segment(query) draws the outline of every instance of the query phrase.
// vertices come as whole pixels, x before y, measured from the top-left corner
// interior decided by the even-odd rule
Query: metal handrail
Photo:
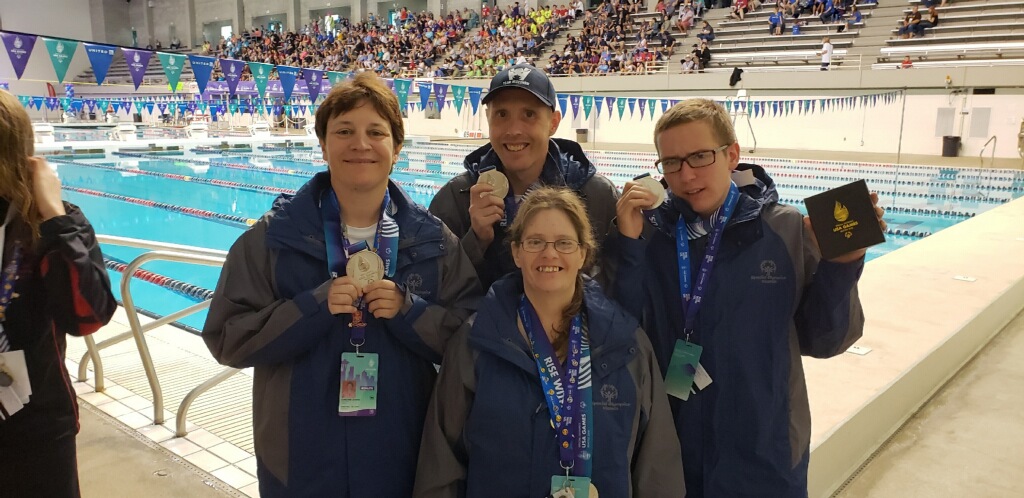
[[[94,387],[97,392],[103,392],[105,388],[102,359],[98,352],[132,337],[133,332],[130,330],[123,333],[107,339],[97,344],[92,336],[84,336],[87,351],[79,362],[78,381],[83,382],[88,379],[87,367],[91,359],[94,365],[95,380]],[[103,244],[154,250],[169,250],[181,253],[219,257],[226,257],[226,251],[206,248],[109,235],[96,235],[98,242]],[[152,329],[170,323],[208,307],[209,303],[199,303],[190,307],[166,316],[146,325],[141,328],[142,334]]]
[[[87,376],[86,363],[91,358],[95,366],[97,392],[103,392],[102,373],[103,369],[99,350],[122,341],[130,337],[134,337],[153,396],[154,424],[162,424],[164,420],[162,391],[144,334],[148,331],[209,307],[210,301],[206,300],[142,326],[131,293],[132,276],[143,264],[156,260],[179,262],[222,267],[227,257],[227,251],[98,234],[96,239],[102,244],[149,249],[153,251],[139,255],[127,265],[120,286],[122,301],[129,323],[130,331],[105,340],[98,345],[87,335],[85,339],[88,351],[83,357],[79,369],[79,381]],[[179,436],[184,434],[185,416],[192,400],[207,389],[236,373],[238,369],[227,369],[190,392],[179,407],[177,425]]]
[[[994,156],[997,146],[997,136],[993,135],[986,142],[981,150],[979,154],[979,168],[984,168],[983,156],[985,151],[990,143],[993,143],[993,146],[991,150],[991,159],[990,166],[994,166]]]

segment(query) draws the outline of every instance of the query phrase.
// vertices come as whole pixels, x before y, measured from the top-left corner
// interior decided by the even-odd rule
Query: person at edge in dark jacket
[[[671,108],[656,124],[654,139],[659,158],[657,165],[670,189],[668,200],[658,210],[643,211],[654,204],[654,192],[629,181],[617,206],[619,236],[609,242],[620,259],[618,270],[630,278],[617,278],[614,297],[640,320],[651,340],[669,392],[679,385],[689,397],[670,397],[683,455],[687,491],[694,497],[806,497],[811,423],[801,355],[825,359],[842,353],[862,335],[864,317],[856,288],[867,252],[863,249],[823,262],[808,219],[793,207],[779,204],[775,185],[760,166],[739,163],[740,149],[727,111],[711,100],[689,99]],[[655,227],[651,236],[640,237],[646,222]],[[883,229],[882,212],[873,193],[872,200]]]
[[[568,189],[541,186],[526,197],[510,230],[512,256],[519,270],[496,282],[482,302],[473,324],[466,323],[448,346],[427,416],[413,497],[420,498],[494,497],[533,498],[555,495],[565,486],[567,474],[573,478],[576,490],[592,488],[588,496],[627,497],[683,497],[685,493],[680,452],[661,376],[650,342],[631,315],[606,297],[598,284],[582,273],[593,259],[597,248],[583,203]]]
[[[469,154],[465,160],[466,171],[456,176],[440,189],[430,204],[430,211],[441,219],[461,240],[477,271],[484,290],[501,277],[515,269],[505,235],[525,194],[540,185],[569,187],[583,199],[599,242],[603,240],[615,215],[614,208],[618,193],[611,181],[598,174],[578,143],[568,140],[551,138],[558,128],[561,119],[554,87],[542,70],[528,64],[519,64],[498,73],[491,81],[489,90],[481,100],[486,106],[490,143]],[[490,184],[478,183],[480,172],[493,167],[507,177],[509,188],[504,198],[493,195],[494,189]],[[600,257],[596,276],[602,284],[609,284],[600,273],[606,262]]]
[[[66,335],[82,336],[93,333],[109,321],[117,306],[93,228],[78,207],[62,201],[60,181],[43,158],[34,157],[34,137],[30,118],[18,100],[7,91],[0,91],[0,223],[0,252],[2,256],[0,279],[0,488],[0,496],[80,497],[76,452],[76,436],[79,430],[77,397],[65,366]]]
[[[334,87],[316,113],[315,130],[329,170],[316,175],[293,195],[281,195],[271,210],[239,238],[229,251],[202,335],[213,356],[224,365],[255,368],[253,425],[260,493],[262,497],[323,496],[343,497],[410,496],[426,409],[446,343],[473,310],[482,292],[472,265],[453,234],[388,178],[404,140],[404,127],[396,96],[371,72]]]

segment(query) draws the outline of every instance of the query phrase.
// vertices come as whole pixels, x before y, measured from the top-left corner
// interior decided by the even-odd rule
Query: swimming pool
[[[316,173],[326,168],[318,152],[284,150],[253,153],[190,151],[168,156],[118,152],[101,159],[53,159],[64,187],[66,199],[82,207],[98,233],[226,250],[248,226],[265,213],[279,194],[294,191]],[[802,198],[864,177],[887,209],[889,229],[886,243],[869,249],[868,260],[878,257],[1024,194],[1024,171],[960,169],[823,161],[757,159],[775,180],[782,200],[803,210]],[[415,201],[425,205],[449,178],[463,170],[462,160],[475,145],[411,142],[404,147],[392,178],[406,189]],[[137,307],[162,316],[196,303],[204,290],[214,290],[220,269],[169,262],[153,262],[144,267],[151,272],[192,285],[186,293],[147,281],[135,281],[132,287]],[[636,175],[653,170],[654,153],[638,152],[589,151],[588,155],[600,171],[620,187]],[[129,262],[143,250],[114,246],[102,247],[110,269]],[[181,319],[181,324],[201,330],[206,312]],[[118,299],[121,274],[113,269],[109,270]]]

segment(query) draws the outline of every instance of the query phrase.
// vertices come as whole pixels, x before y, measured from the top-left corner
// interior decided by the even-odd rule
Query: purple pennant
[[[131,76],[134,84],[135,90],[139,88],[142,83],[152,55],[150,51],[126,48],[122,47],[122,51],[124,55]]]
[[[21,79],[24,71],[32,52],[37,36],[2,32],[0,36],[3,40],[18,79]]]
[[[234,95],[239,81],[246,63],[244,61],[229,59],[220,59],[221,70],[227,83],[230,95]]]
[[[308,93],[311,101],[315,103],[320,93],[324,71],[318,69],[306,68],[302,70],[303,79],[307,82]]]
[[[160,114],[164,114],[166,113],[167,105],[166,103],[161,102],[157,104],[158,109],[159,107]]]
[[[437,102],[439,111],[443,109],[446,101],[446,97],[449,89],[449,85],[441,83],[434,83],[433,88],[436,102]]]

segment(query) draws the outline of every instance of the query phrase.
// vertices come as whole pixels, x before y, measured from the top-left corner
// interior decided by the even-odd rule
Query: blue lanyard
[[[677,256],[679,271],[680,288],[684,315],[684,328],[685,340],[689,343],[689,338],[710,282],[710,276],[717,254],[725,227],[734,210],[739,198],[738,188],[732,183],[727,197],[723,206],[719,209],[716,217],[712,220],[712,228],[706,248],[705,255],[701,263],[696,284],[691,281],[691,272],[688,234],[686,222],[681,216],[676,225]]]
[[[559,448],[560,466],[575,476],[589,477],[591,470],[593,443],[592,400],[589,345],[584,345],[581,314],[572,319],[569,335],[569,350],[564,371],[535,310],[524,294],[517,311],[533,348],[535,359],[548,407],[552,425],[555,429]]]
[[[369,248],[363,240],[351,245],[341,230],[341,211],[335,192],[328,186],[321,195],[320,207],[323,224],[329,272],[332,279],[344,274],[348,258],[352,254],[369,249],[381,255],[385,265],[385,277],[393,277],[397,263],[398,232],[396,223],[388,217],[387,210],[390,204],[390,192],[385,190],[373,248]],[[358,312],[352,314],[350,326],[352,330],[351,342],[358,347],[365,342],[365,324],[363,317],[366,311],[366,303],[361,299],[355,303]]]

